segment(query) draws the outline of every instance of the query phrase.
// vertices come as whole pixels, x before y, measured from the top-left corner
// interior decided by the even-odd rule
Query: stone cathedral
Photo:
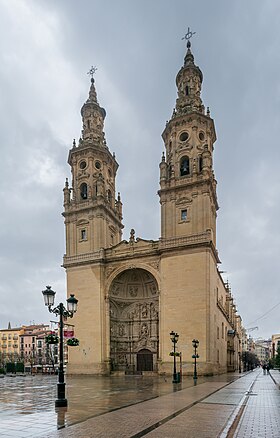
[[[67,370],[70,374],[148,373],[172,373],[173,359],[170,355],[172,348],[169,332],[174,331],[180,335],[176,350],[181,353],[183,374],[191,374],[193,370],[193,339],[199,339],[198,374],[215,374],[238,368],[240,359],[241,331],[241,318],[237,313],[229,285],[224,283],[218,269],[219,260],[216,245],[216,221],[218,206],[216,191],[216,181],[213,168],[213,153],[216,136],[214,122],[210,115],[209,109],[205,110],[201,96],[203,76],[200,69],[195,63],[189,40],[184,62],[176,77],[176,82],[178,93],[174,110],[162,133],[165,147],[159,166],[159,200],[161,207],[161,237],[157,240],[146,240],[135,236],[135,231],[131,230],[129,241],[122,240],[122,201],[114,183],[119,165],[107,145],[104,132],[105,109],[98,103],[95,82],[92,76],[88,98],[81,109],[82,123],[82,134],[78,143],[74,142],[68,158],[72,176],[71,184],[66,180],[64,191],[64,215],[66,232],[66,252],[63,263],[67,276],[67,294],[74,293],[79,300],[79,308],[74,318],[75,334],[80,340],[80,346],[70,349]]]

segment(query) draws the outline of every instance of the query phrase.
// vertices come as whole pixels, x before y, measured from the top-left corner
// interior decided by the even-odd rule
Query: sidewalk
[[[248,400],[236,430],[234,434],[234,438],[280,438],[280,392],[274,382],[269,375],[264,375],[260,373],[252,388],[252,391],[248,398]],[[272,377],[279,381],[279,372],[277,371],[278,374],[274,376],[277,372],[272,372]]]
[[[145,435],[149,437],[204,438],[217,438],[247,389],[255,378],[257,373],[249,373],[230,384],[223,382],[208,382],[160,397],[99,416],[81,423],[48,435],[46,438],[137,438]]]
[[[244,375],[232,383],[218,382],[208,382],[131,406],[90,419],[84,422],[53,433],[43,438],[138,438],[145,436],[152,438],[215,438],[219,437],[242,438],[280,438],[280,391],[269,375],[263,375],[260,369]]]

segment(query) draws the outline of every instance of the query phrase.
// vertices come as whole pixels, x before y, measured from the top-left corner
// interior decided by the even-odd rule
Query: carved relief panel
[[[153,361],[155,366],[158,355],[158,326],[159,314],[158,287],[155,279],[150,273],[142,269],[129,269],[118,276],[113,282],[110,288],[110,341],[112,370],[136,370],[137,355],[140,350],[149,351],[153,357]]]

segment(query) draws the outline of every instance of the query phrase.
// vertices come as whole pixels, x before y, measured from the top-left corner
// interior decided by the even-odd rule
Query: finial
[[[121,200],[120,192],[118,192],[118,202],[122,201]]]
[[[207,116],[211,117],[210,116],[210,110],[208,106],[207,108]]]
[[[76,141],[77,140],[73,139],[73,148],[77,147],[76,146]]]
[[[95,67],[91,66],[90,70],[86,73],[91,76],[91,82],[92,82],[94,81],[93,76],[97,70],[97,67]]]
[[[65,185],[66,188],[70,187],[69,186],[68,178],[66,178]]]
[[[162,162],[165,162],[165,155],[163,150],[162,157]]]
[[[131,243],[135,242],[135,230],[133,229],[131,229],[130,234],[130,241]]]
[[[190,40],[192,37],[192,36],[196,34],[196,32],[192,32],[188,26],[188,30],[187,32],[182,39],[183,40],[187,40],[187,48],[190,49],[191,45]]]

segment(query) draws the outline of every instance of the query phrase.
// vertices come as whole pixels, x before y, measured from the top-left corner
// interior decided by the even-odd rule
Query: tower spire
[[[87,74],[91,76],[90,82],[91,81],[88,98],[84,104],[81,109],[81,113],[83,121],[82,141],[88,141],[93,142],[101,146],[105,146],[105,136],[103,130],[106,113],[105,109],[100,106],[97,99],[97,93],[96,93],[94,77],[93,76],[97,70],[97,68],[92,66]]]
[[[95,91],[94,78],[93,76],[97,70],[97,67],[93,67],[93,65],[87,73],[87,74],[91,76],[91,84],[89,92],[89,98],[87,99],[87,103],[97,103],[98,105],[96,90]]]
[[[188,113],[197,112],[204,114],[204,106],[202,102],[200,94],[203,77],[202,73],[199,67],[195,65],[194,61],[194,57],[191,50],[191,44],[190,40],[196,32],[192,32],[188,26],[188,30],[182,40],[187,40],[187,51],[184,60],[184,64],[178,73],[176,79],[176,83],[178,90],[178,97],[176,103],[176,110],[174,115],[180,115]]]

